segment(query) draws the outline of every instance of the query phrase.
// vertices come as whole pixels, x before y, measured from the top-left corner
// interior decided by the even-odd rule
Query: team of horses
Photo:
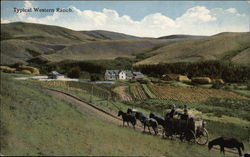
[[[146,127],[147,127],[150,134],[151,134],[151,132],[150,128],[152,128],[154,132],[155,135],[159,134],[158,133],[158,127],[160,124],[163,128],[163,130],[162,134],[164,138],[164,135],[171,137],[176,133],[182,129],[179,128],[185,124],[177,123],[176,124],[176,119],[173,118],[173,113],[170,113],[172,112],[166,114],[165,117],[158,115],[154,113],[150,113],[149,116],[147,116],[141,112],[128,108],[126,113],[120,110],[118,113],[118,116],[122,116],[123,124],[123,128],[125,123],[127,123],[128,127],[130,122],[131,123],[134,129],[137,121],[138,119],[144,128],[143,132],[145,132]],[[242,154],[241,150],[244,150],[244,146],[243,143],[234,138],[233,138],[220,137],[213,140],[208,143],[208,149],[210,150],[215,145],[219,145],[220,147],[220,151],[224,153],[225,155],[225,147],[228,148],[236,148],[238,151],[240,157]],[[188,123],[191,123],[193,119],[189,118],[190,119],[187,119]],[[175,125],[178,124],[180,125]]]

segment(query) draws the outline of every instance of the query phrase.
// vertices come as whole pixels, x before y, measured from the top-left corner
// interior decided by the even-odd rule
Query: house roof
[[[140,72],[133,72],[134,75],[144,75]]]
[[[111,75],[117,75],[121,72],[124,72],[121,70],[106,70],[106,74],[107,73]]]
[[[51,73],[52,75],[63,76],[63,74],[61,74],[56,71],[52,71]]]
[[[133,77],[134,76],[132,72],[126,72],[126,76],[129,77]]]

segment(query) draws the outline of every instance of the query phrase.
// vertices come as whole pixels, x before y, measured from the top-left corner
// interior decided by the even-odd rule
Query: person
[[[181,119],[184,120],[188,120],[189,115],[188,114],[188,110],[187,105],[184,105],[183,114],[181,115]]]
[[[173,104],[170,112],[166,114],[165,119],[169,118],[173,118],[176,113],[176,108],[175,104]]]
[[[183,109],[184,115],[188,115],[188,110],[187,105],[184,105],[184,111]]]

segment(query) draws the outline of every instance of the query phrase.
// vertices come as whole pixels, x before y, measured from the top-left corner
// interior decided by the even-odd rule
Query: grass
[[[143,155],[155,156],[157,155],[174,156],[223,156],[217,151],[208,151],[206,147],[185,144],[179,141],[163,140],[159,137],[152,136],[133,131],[129,128],[122,128],[118,126],[92,116],[85,112],[81,113],[77,110],[71,107],[71,105],[55,98],[39,88],[34,88],[34,82],[26,81],[16,81],[11,79],[10,75],[2,74],[1,81],[1,95],[1,131],[1,146],[1,154],[8,155],[56,155]]]

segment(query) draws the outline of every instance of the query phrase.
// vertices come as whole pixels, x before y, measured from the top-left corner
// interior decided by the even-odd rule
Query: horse
[[[158,124],[156,120],[151,118],[149,118],[142,113],[140,112],[136,112],[135,117],[136,115],[136,119],[137,119],[143,124],[144,128],[144,133],[145,131],[145,129],[147,126],[149,131],[151,134],[150,127],[152,127],[155,133],[156,136],[158,133]]]
[[[158,133],[158,124],[156,120],[151,118],[147,118],[146,120],[145,118],[144,125],[144,131],[145,133],[145,129],[147,126],[150,133],[151,135],[150,127],[152,127],[156,136]]]
[[[136,112],[138,112],[138,111],[134,109],[128,108],[127,111],[128,114],[133,114],[135,117]]]
[[[244,157],[250,157],[250,154],[246,153],[245,152]]]
[[[166,124],[166,123],[165,119],[161,116],[157,115],[153,113],[150,113],[149,117],[155,119],[157,121],[158,125],[160,125],[164,128],[164,127]],[[164,129],[163,130],[163,137],[164,135]]]
[[[135,116],[131,114],[125,113],[123,111],[119,110],[118,115],[118,116],[122,116],[123,122],[123,126],[124,128],[124,124],[126,121],[128,126],[129,126],[129,122],[132,124],[134,129],[135,129],[136,121],[136,120]]]
[[[238,150],[239,156],[241,156],[242,155],[241,148],[244,152],[244,147],[243,143],[234,138],[220,137],[218,138],[217,138],[213,140],[208,143],[208,147],[209,151],[214,145],[219,145],[220,147],[220,152],[223,152],[224,155],[225,153],[224,147],[231,148],[237,148]]]

